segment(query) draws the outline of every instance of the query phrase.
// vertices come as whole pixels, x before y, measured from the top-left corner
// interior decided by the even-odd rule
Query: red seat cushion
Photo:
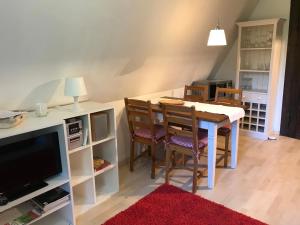
[[[174,135],[170,137],[170,143],[174,144],[187,148],[193,148],[193,142],[192,138],[189,137],[179,136]],[[199,131],[198,134],[198,142],[199,148],[204,148],[208,143],[208,139],[207,132],[205,131]]]
[[[229,124],[227,125],[226,125],[218,129],[218,135],[225,136],[229,134],[230,134],[231,130],[231,125]]]
[[[151,130],[149,129],[143,128],[139,128],[141,129],[138,129],[134,131],[135,135],[140,137],[150,139],[152,138],[151,134]],[[155,139],[159,139],[165,136],[166,134],[165,130],[164,130],[163,126],[159,125],[155,125],[154,127],[155,133]]]

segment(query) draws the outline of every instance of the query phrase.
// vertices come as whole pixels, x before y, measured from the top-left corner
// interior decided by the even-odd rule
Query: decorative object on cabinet
[[[24,120],[24,116],[22,112],[16,112],[12,111],[0,110],[0,129],[5,129],[14,127],[18,125]]]
[[[66,128],[67,132],[68,146],[69,150],[75,149],[83,145],[83,129],[82,120],[79,118],[72,118],[66,120]]]
[[[69,77],[71,78],[66,78],[65,83],[65,87],[64,92],[65,96],[70,96],[74,98],[73,111],[74,112],[78,112],[80,111],[79,102],[79,97],[82,96],[87,95],[87,92],[85,84],[84,79],[83,77]]]
[[[283,19],[269,19],[265,20],[251,21],[237,23],[239,28],[238,49],[236,87],[243,90],[243,103],[249,107],[246,111],[246,116],[241,120],[240,127],[249,134],[256,137],[265,139],[274,134],[272,129],[274,120],[274,115],[278,82],[280,60],[281,42],[282,29],[284,21]]]

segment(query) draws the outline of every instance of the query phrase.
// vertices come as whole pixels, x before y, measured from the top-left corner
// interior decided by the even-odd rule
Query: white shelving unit
[[[246,111],[245,118],[241,119],[240,126],[242,130],[255,137],[265,139],[273,134],[273,127],[272,129],[275,108],[277,87],[278,81],[280,60],[281,42],[282,29],[284,21],[283,19],[267,19],[269,20],[250,21],[237,23],[239,28],[238,49],[236,87],[243,90],[243,103],[249,107]]]
[[[62,166],[62,173],[46,180],[47,186],[0,207],[0,224],[4,224],[30,210],[30,205],[29,200],[48,191],[57,187],[61,187],[70,193],[70,201],[58,206],[42,215],[28,224],[41,225],[75,225],[77,217],[107,199],[119,190],[118,163],[115,118],[114,108],[107,104],[103,104],[92,102],[85,102],[80,104],[82,111],[78,113],[71,112],[72,106],[66,106],[50,109],[47,117],[36,117],[34,113],[27,114],[24,122],[15,128],[7,129],[0,129],[0,143],[9,138],[13,138],[17,141],[19,137],[24,137],[57,131],[59,136]],[[83,130],[88,130],[87,134],[83,132],[87,139],[86,144],[75,149],[69,150],[68,145],[66,127],[66,120],[71,118],[80,118],[83,123]],[[91,115],[102,112],[107,115],[107,124],[109,128],[107,136],[99,140],[92,140],[91,126],[101,129],[101,124],[91,120]],[[93,160],[95,156],[103,158],[107,163],[105,167],[98,171],[94,171]],[[90,124],[93,122],[97,124]]]

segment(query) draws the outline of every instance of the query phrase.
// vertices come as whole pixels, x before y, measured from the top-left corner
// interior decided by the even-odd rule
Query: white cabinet
[[[31,209],[28,201],[33,198],[57,187],[61,187],[70,193],[71,198],[69,202],[63,204],[43,214],[28,224],[55,225],[75,225],[77,217],[88,210],[107,199],[119,190],[118,161],[117,150],[116,127],[114,107],[107,104],[103,104],[92,102],[85,102],[80,104],[82,111],[78,113],[72,113],[72,106],[63,106],[50,109],[47,117],[36,117],[34,113],[27,114],[25,120],[19,126],[9,129],[0,129],[0,142],[5,143],[6,138],[13,138],[16,140],[21,136],[30,136],[34,134],[41,134],[55,131],[58,132],[59,137],[62,167],[62,173],[50,178],[46,180],[47,186],[13,201],[4,206],[0,206],[0,224],[4,224],[27,212]],[[82,121],[83,125],[84,134],[86,141],[83,146],[70,150],[68,146],[67,128],[66,123],[70,118],[78,118]],[[105,123],[106,136],[93,141],[91,127],[102,129],[103,123]],[[93,164],[95,156],[105,160],[106,164],[98,170],[96,172]],[[101,120],[92,120],[93,114],[104,113],[107,121]]]
[[[265,138],[273,134],[273,124],[277,90],[279,71],[282,29],[284,21],[283,19],[267,19],[269,20],[250,21],[237,23],[239,29],[238,48],[236,87],[243,90],[243,103],[249,107],[246,111],[246,116],[241,120],[240,127],[244,130],[256,137]]]

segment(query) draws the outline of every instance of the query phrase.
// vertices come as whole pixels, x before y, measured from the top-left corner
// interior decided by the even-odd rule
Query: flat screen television
[[[57,131],[32,138],[3,145],[0,144],[0,192],[11,201],[47,185],[44,181],[45,179],[58,174],[62,171],[60,152],[59,141]]]

